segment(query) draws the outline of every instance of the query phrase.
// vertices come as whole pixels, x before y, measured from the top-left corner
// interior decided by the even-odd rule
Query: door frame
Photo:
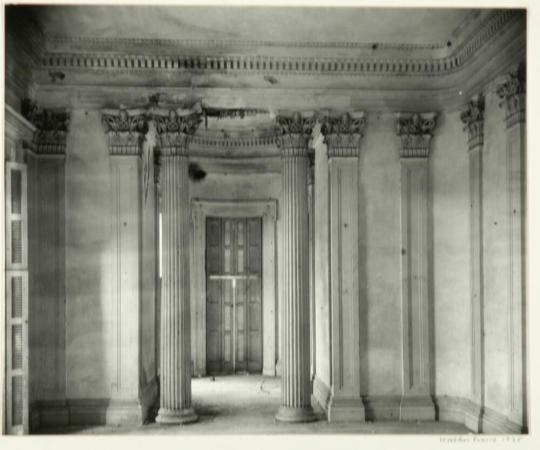
[[[191,247],[190,251],[191,263],[190,279],[191,307],[191,346],[194,376],[206,376],[206,269],[205,265],[206,245],[206,218],[209,216],[225,218],[262,218],[262,307],[263,375],[276,376],[277,349],[276,340],[277,282],[277,248],[276,244],[277,232],[277,199],[247,200],[209,200],[194,198],[191,201]]]

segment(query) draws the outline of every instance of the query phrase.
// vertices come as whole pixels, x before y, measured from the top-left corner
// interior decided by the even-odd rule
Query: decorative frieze
[[[466,109],[461,113],[461,120],[465,126],[463,130],[468,132],[468,139],[469,151],[476,147],[483,145],[484,110],[484,98],[482,94],[473,97],[467,105]]]
[[[400,158],[427,158],[429,155],[432,133],[436,124],[436,113],[431,112],[427,113],[396,113],[396,132],[401,141],[400,150]]]
[[[365,117],[363,112],[358,112],[348,113],[349,112],[336,116],[325,115],[321,118],[321,132],[324,136],[324,141],[327,145],[328,151],[328,157],[354,157],[358,156],[360,144],[364,132],[365,124]]]
[[[39,108],[36,103],[29,100],[23,100],[21,110],[23,116],[37,128],[34,134],[33,141],[36,146],[36,150],[38,154],[47,154],[52,155],[61,154],[65,154],[66,144],[66,138],[68,131],[70,117],[69,112],[64,109],[51,109]]]
[[[282,115],[276,116],[276,126],[275,130],[276,136],[276,141],[284,156],[307,156],[309,152],[308,145],[312,135],[312,131],[316,121],[314,112],[304,113],[296,112],[289,116]]]
[[[147,116],[144,109],[137,108],[135,109],[126,109],[122,107],[119,109],[103,109],[102,120],[108,139],[109,150],[111,155],[140,155],[143,140],[148,130]]]
[[[526,71],[524,63],[520,65],[516,70],[509,73],[501,84],[497,86],[496,92],[501,100],[500,106],[504,106],[506,113],[506,126],[509,128],[517,123],[523,123],[525,119],[526,96],[525,98]]]

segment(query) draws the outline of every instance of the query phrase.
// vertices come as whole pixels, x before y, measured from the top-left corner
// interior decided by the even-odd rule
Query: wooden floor
[[[103,434],[194,435],[223,434],[434,434],[471,434],[463,425],[444,422],[371,422],[352,424],[329,424],[319,411],[319,421],[305,424],[283,424],[275,421],[274,416],[280,404],[280,380],[275,378],[247,375],[208,378],[194,379],[192,383],[193,402],[200,419],[197,423],[183,426],[166,426],[155,423],[152,417],[147,424],[139,426],[111,426],[75,427],[44,430],[40,432],[50,434],[88,434],[99,435]]]

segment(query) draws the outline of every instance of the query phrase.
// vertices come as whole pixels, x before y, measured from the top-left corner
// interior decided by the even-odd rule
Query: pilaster
[[[400,412],[401,420],[435,420],[435,410],[431,395],[430,369],[432,362],[429,345],[430,341],[429,304],[432,300],[429,296],[429,283],[428,256],[430,237],[428,222],[430,207],[428,195],[429,190],[428,161],[431,145],[432,133],[435,127],[435,113],[413,114],[398,113],[396,117],[396,131],[400,141],[399,152],[401,167],[401,237],[402,311],[403,346],[403,393]]]
[[[484,125],[484,99],[482,95],[475,95],[460,116],[464,126],[464,130],[467,134],[468,139],[470,206],[469,216],[470,230],[470,261],[471,265],[470,280],[471,330],[471,398],[479,407],[479,416],[475,417],[474,427],[479,431],[484,403],[484,301],[483,282],[483,200],[482,196],[483,188],[482,160]]]
[[[162,199],[163,243],[163,256],[161,302],[160,363],[160,407],[156,421],[165,424],[185,424],[193,422],[198,419],[191,402],[191,328],[190,305],[190,212],[188,166],[188,145],[200,121],[200,115],[197,111],[175,110],[157,110],[153,111],[160,147],[160,182]]]
[[[322,120],[321,131],[324,136],[327,147],[329,164],[330,234],[330,287],[331,329],[331,366],[332,382],[330,402],[328,408],[328,418],[330,422],[343,421],[365,421],[365,413],[360,390],[360,329],[359,305],[362,300],[359,296],[359,249],[358,244],[359,184],[358,171],[360,145],[365,125],[365,118],[362,112],[343,114],[339,116],[327,116]]]
[[[509,389],[510,395],[509,414],[510,420],[526,428],[526,376],[525,337],[526,333],[525,258],[526,172],[525,164],[526,128],[525,65],[521,64],[518,68],[507,75],[504,81],[497,87],[497,93],[501,100],[501,104],[505,109],[506,134],[507,138],[506,153],[507,192],[508,238],[508,284],[509,288],[508,297],[508,341]]]
[[[102,122],[107,139],[110,157],[112,207],[111,224],[111,264],[112,284],[110,316],[112,320],[112,331],[115,338],[114,352],[116,364],[114,380],[111,391],[113,406],[120,403],[133,406],[130,408],[121,407],[126,420],[143,423],[149,405],[144,405],[140,396],[141,388],[141,345],[139,335],[141,331],[141,269],[142,265],[141,240],[141,208],[143,191],[141,179],[141,157],[142,147],[148,128],[146,117],[143,110],[119,108],[102,110]]]
[[[281,374],[282,396],[281,405],[276,415],[277,420],[283,422],[305,422],[317,419],[311,407],[310,364],[310,319],[309,282],[308,194],[307,189],[309,142],[315,121],[313,115],[303,115],[296,113],[291,116],[278,116],[276,131],[278,144],[282,157],[282,187],[281,218],[283,227],[281,260],[282,276],[280,311],[282,325]]]

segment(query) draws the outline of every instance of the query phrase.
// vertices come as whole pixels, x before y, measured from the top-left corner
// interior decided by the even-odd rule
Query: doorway
[[[208,374],[262,373],[263,366],[262,329],[262,221],[260,217],[234,218],[206,217],[206,366]]]

